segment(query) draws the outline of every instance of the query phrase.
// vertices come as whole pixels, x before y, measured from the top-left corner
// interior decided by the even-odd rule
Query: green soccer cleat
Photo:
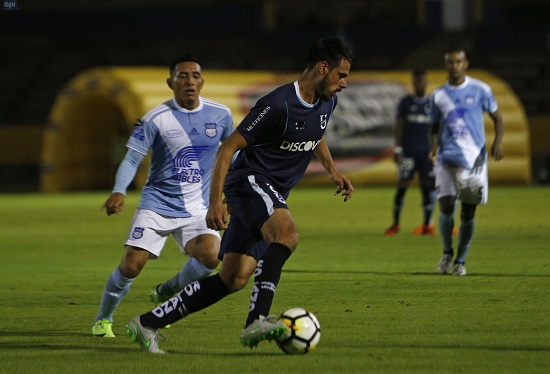
[[[157,306],[169,300],[171,298],[158,293],[158,289],[161,284],[158,284],[150,293],[150,300]],[[169,324],[163,327],[166,329],[168,329],[172,326]]]
[[[92,328],[92,335],[95,337],[99,337],[112,338],[116,337],[112,331],[112,322],[107,319],[101,319],[97,321],[96,322]]]
[[[151,353],[160,354],[166,353],[158,347],[158,341],[159,337],[158,330],[154,330],[143,326],[140,321],[140,317],[139,316],[132,319],[126,326],[127,335],[135,342],[139,344],[143,349]]]
[[[247,327],[242,332],[240,339],[241,345],[252,348],[256,347],[263,340],[271,341],[277,338],[284,336],[287,330],[287,326],[274,315],[266,317],[262,316]]]
[[[166,301],[168,301],[171,297],[166,296],[159,293],[158,290],[158,289],[161,284],[158,284],[150,293],[150,298],[153,303],[158,306]]]

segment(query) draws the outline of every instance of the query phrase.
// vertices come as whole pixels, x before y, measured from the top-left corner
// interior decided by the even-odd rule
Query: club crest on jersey
[[[143,236],[144,228],[140,227],[135,227],[132,233],[132,238],[137,239],[141,239]]]
[[[213,138],[214,137],[217,135],[217,127],[216,123],[205,123],[205,134],[209,137]]]
[[[299,121],[295,123],[296,129],[297,130],[303,130],[307,128],[307,127],[304,120],[299,120]]]
[[[327,114],[324,114],[320,115],[320,125],[321,129],[325,129],[326,128],[328,119],[327,120],[328,115]]]
[[[466,96],[465,99],[465,103],[468,105],[473,105],[475,102],[475,97],[473,96]]]

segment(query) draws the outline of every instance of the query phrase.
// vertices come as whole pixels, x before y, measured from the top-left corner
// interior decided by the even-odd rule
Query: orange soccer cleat
[[[425,225],[421,225],[412,231],[412,234],[417,235],[427,235],[431,236],[435,235],[434,226],[435,225],[431,224],[426,226]]]
[[[390,236],[397,234],[399,231],[399,225],[393,225],[385,231],[385,235]]]

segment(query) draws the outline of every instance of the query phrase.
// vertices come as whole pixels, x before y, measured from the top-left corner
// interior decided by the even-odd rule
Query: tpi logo
[[[3,10],[17,10],[17,1],[15,0],[3,0]]]

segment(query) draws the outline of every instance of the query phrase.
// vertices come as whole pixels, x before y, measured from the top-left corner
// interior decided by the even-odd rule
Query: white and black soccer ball
[[[304,354],[314,349],[317,345],[320,339],[321,333],[319,321],[313,313],[302,308],[292,308],[285,311],[280,315],[279,320],[283,322],[287,327],[287,333],[275,341],[282,351],[288,354]]]

